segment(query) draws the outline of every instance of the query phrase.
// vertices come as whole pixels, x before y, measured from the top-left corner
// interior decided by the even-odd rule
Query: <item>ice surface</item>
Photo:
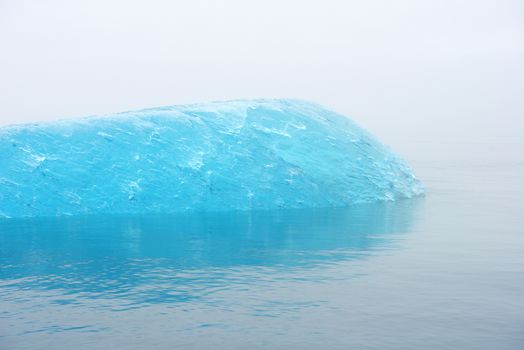
[[[423,193],[423,188],[406,163],[348,118],[311,103],[297,100],[246,100],[155,108],[109,115],[41,124],[19,125],[0,128],[0,217],[21,217],[71,215],[89,213],[150,213],[344,206],[359,203],[412,197]]]

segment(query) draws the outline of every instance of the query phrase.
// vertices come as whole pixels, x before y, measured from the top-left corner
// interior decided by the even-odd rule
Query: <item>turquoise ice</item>
[[[359,203],[396,200],[423,194],[423,187],[405,162],[348,118],[312,103],[296,100],[242,100],[157,108],[47,123],[9,126],[0,128],[0,217],[24,217],[120,213],[161,213],[289,208],[341,207]]]

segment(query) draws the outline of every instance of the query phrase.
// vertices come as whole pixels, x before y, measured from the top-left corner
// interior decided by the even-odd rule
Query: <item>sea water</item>
[[[476,142],[411,142],[397,145],[426,185],[427,197],[385,203],[357,205],[345,208],[276,210],[205,214],[82,216],[34,219],[10,219],[0,221],[0,349],[415,349],[524,349],[524,326],[524,162],[522,141],[484,140]]]

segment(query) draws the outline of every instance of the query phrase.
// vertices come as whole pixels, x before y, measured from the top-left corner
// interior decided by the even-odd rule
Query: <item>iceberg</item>
[[[164,107],[38,124],[13,125],[0,128],[0,217],[34,217],[88,214],[159,213],[297,208],[343,207],[359,203],[394,200],[422,195],[425,189],[405,162],[347,117],[308,101],[284,100],[244,100]]]

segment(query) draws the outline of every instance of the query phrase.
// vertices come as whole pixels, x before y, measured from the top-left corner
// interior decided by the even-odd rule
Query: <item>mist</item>
[[[313,101],[349,116],[387,143],[394,144],[404,139],[460,139],[472,134],[477,138],[519,139],[524,129],[524,4],[520,1],[503,0],[499,1],[339,1],[146,1],[2,1],[0,5],[0,125],[54,120],[158,106],[244,98],[299,98]]]

